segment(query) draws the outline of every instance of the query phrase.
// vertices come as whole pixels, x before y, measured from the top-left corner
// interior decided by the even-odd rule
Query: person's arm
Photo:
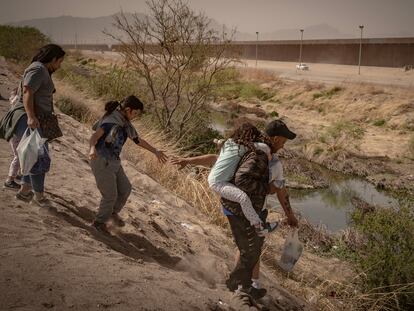
[[[297,227],[298,225],[298,221],[295,216],[291,207],[288,193],[286,187],[278,188],[272,183],[270,184],[270,189],[269,193],[272,194],[276,193],[278,199],[287,217],[287,221],[289,225],[293,227]]]
[[[96,147],[95,147],[99,139],[102,137],[104,133],[104,129],[100,127],[100,128],[97,129],[96,132],[91,135],[89,142],[90,146],[89,159],[92,160],[93,160],[97,158]]]
[[[32,129],[38,128],[40,125],[39,121],[35,115],[34,104],[34,94],[32,90],[27,86],[23,86],[23,102],[25,110],[27,114],[27,125]]]
[[[200,165],[208,167],[210,167],[214,165],[219,155],[215,154],[207,154],[205,155],[198,156],[186,158],[173,158],[171,161],[172,164],[181,166],[180,167],[180,169],[186,166],[187,165]]]
[[[166,162],[168,158],[167,157],[164,153],[164,152],[157,149],[150,145],[148,142],[141,138],[139,138],[139,142],[137,143],[136,144],[142,148],[143,148],[153,153],[157,158],[159,162],[164,163]]]

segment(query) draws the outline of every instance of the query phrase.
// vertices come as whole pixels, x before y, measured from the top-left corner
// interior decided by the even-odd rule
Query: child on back
[[[20,169],[20,165],[19,160],[17,153],[17,147],[20,141],[19,140],[15,135],[13,135],[9,142],[14,156],[10,164],[9,173],[7,178],[5,182],[4,183],[4,188],[15,190],[19,190],[21,185],[16,182],[16,180]],[[15,105],[18,100],[18,88],[14,88],[10,94],[9,100],[12,107]]]
[[[266,153],[270,161],[271,157],[271,151],[268,145],[264,143],[265,139],[261,132],[255,127],[249,123],[245,123],[238,127],[221,148],[220,153],[208,177],[208,182],[211,189],[220,195],[221,197],[240,204],[243,214],[250,223],[260,233],[265,234],[264,230],[271,231],[276,225],[266,224],[272,228],[265,228],[259,216],[253,207],[250,199],[246,193],[230,182],[233,178],[241,159],[247,151],[260,150]],[[229,211],[224,210],[224,214],[228,215]]]

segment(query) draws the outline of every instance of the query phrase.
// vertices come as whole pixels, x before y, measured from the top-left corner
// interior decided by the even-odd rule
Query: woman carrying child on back
[[[230,182],[233,178],[241,159],[247,151],[261,150],[267,154],[269,161],[271,158],[271,150],[269,146],[270,142],[266,138],[256,127],[249,123],[244,123],[238,127],[224,143],[222,147],[219,155],[208,177],[208,182],[211,189],[220,195],[221,197],[240,204],[243,213],[252,226],[254,226],[259,235],[262,235],[273,230],[277,224],[264,224],[253,207],[250,199],[246,193]],[[224,210],[225,215],[228,215],[228,211]]]
[[[167,159],[166,155],[162,152],[153,147],[143,139],[139,137],[137,132],[131,121],[142,113],[144,108],[142,102],[136,97],[132,95],[127,97],[120,103],[116,101],[111,101],[105,104],[105,110],[106,112],[100,120],[95,123],[92,130],[95,130],[90,139],[90,150],[89,157],[91,160],[91,166],[98,188],[101,193],[102,197],[96,217],[93,226],[100,232],[108,233],[106,224],[111,218],[117,226],[124,226],[125,224],[119,213],[126,203],[131,191],[131,185],[122,167],[120,159],[120,154],[125,143],[128,137],[137,145],[153,153],[157,157],[160,162],[165,163]]]

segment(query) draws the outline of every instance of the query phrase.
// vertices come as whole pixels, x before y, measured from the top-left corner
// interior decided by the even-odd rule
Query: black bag
[[[52,140],[63,136],[63,134],[59,126],[57,115],[53,112],[51,114],[47,114],[39,116],[38,115],[38,119],[40,123],[40,127],[42,132],[42,136],[50,141]]]

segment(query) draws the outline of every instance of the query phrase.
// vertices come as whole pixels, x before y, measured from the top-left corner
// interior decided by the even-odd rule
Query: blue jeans
[[[46,173],[50,167],[50,158],[48,154],[48,146],[45,142],[45,149],[46,151],[44,156],[39,156],[38,160],[33,167],[30,175],[25,175],[22,179],[24,183],[31,184],[34,191],[37,192],[44,192],[44,185]],[[15,133],[14,133],[20,141],[23,136],[27,128],[27,116],[26,114],[21,117],[16,126]]]

